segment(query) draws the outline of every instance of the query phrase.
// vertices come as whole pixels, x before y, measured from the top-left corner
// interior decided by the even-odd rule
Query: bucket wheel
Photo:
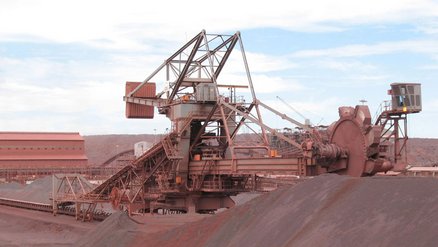
[[[384,172],[392,168],[391,162],[381,157],[379,153],[380,136],[382,131],[381,126],[375,126],[371,124],[371,117],[368,106],[360,105],[355,108],[349,107],[340,107],[339,110],[340,119],[329,128],[330,136],[329,143],[337,146],[348,151],[348,158],[345,160],[339,159],[333,162],[328,168],[328,172],[335,172],[339,174],[344,174],[356,177],[373,175],[378,172]]]

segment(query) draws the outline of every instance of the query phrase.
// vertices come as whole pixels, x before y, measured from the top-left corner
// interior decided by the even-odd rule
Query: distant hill
[[[96,135],[84,136],[86,153],[88,157],[90,165],[99,165],[118,153],[124,151],[134,148],[134,144],[141,141],[146,141],[152,143],[154,142],[155,136],[151,134],[145,135]],[[420,138],[413,138],[408,140],[408,163],[417,166],[429,166],[438,165],[438,139]],[[157,142],[160,138],[160,134],[156,136]]]
[[[408,140],[408,163],[417,166],[438,166],[438,139],[428,138],[413,138]]]
[[[154,135],[92,135],[88,136],[84,136],[85,142],[85,148],[88,159],[89,165],[96,166],[101,164],[110,158],[119,153],[124,151],[129,150],[134,148],[134,144],[141,141],[154,142]],[[157,140],[159,138],[157,134]]]

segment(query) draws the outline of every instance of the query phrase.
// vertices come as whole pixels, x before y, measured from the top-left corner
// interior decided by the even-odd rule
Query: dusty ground
[[[15,208],[4,206],[0,206],[0,246],[71,246],[82,236],[96,227],[99,223],[89,223],[85,224],[77,221],[72,217],[68,216],[57,216],[55,217],[48,213]]]
[[[438,236],[435,231],[438,227],[438,180],[433,178],[387,177],[365,178],[353,178],[335,175],[322,175],[292,187],[284,187],[259,197],[245,204],[201,221],[174,228],[169,231],[137,236],[131,246],[143,246],[145,242],[152,246],[255,246],[356,246],[438,246]]]
[[[179,215],[141,215],[135,216],[135,222],[129,219],[125,213],[115,213],[103,223],[84,223],[76,220],[72,217],[62,215],[55,217],[48,213],[1,206],[0,209],[0,246],[112,246],[128,246],[137,235],[142,235],[164,231],[195,221],[201,220],[212,215],[189,215],[185,214]],[[17,183],[0,184],[0,197],[50,204],[49,198],[52,187],[52,180],[51,176],[35,180],[31,185],[24,186]],[[259,196],[261,193],[244,193],[237,196],[233,197],[237,205],[241,205],[254,198]]]
[[[204,219],[211,217],[211,215],[188,214],[174,215],[154,215],[134,216],[131,220],[125,212],[118,212],[113,214],[92,231],[82,237],[75,245],[76,246],[84,247],[89,246],[95,247],[116,246],[131,246],[136,244],[136,239],[140,236],[163,232],[166,232],[177,227],[180,227],[190,223],[195,223]],[[156,246],[147,243],[149,242],[142,242],[140,246]]]
[[[126,247],[141,246],[188,246],[193,247],[200,246],[339,246],[438,246],[438,225],[438,178],[402,177],[388,177],[354,178],[330,174],[326,174],[305,181],[294,186],[285,186],[275,191],[258,196],[251,195],[243,200],[255,198],[231,209],[214,215],[156,215],[136,216],[134,222],[123,212],[113,214],[102,223],[84,223],[75,221],[72,217],[64,216],[54,217],[47,213],[0,207],[0,246],[91,246],[95,247],[112,246]]]
[[[129,246],[138,235],[145,235],[162,231],[166,231],[183,225],[192,222],[199,221],[211,215],[153,215],[135,216],[133,221],[123,212],[114,213],[110,218],[103,222],[86,222],[76,221],[73,217],[59,215],[55,217],[48,213],[28,210],[4,206],[0,206],[0,246],[11,247],[20,246],[91,246],[95,247],[114,246]]]

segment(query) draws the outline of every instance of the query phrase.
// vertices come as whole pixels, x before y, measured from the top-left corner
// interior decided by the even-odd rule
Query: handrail
[[[381,117],[382,113],[388,111],[392,108],[391,106],[391,102],[389,101],[382,101],[384,102],[380,103],[373,118],[375,120],[375,124]]]

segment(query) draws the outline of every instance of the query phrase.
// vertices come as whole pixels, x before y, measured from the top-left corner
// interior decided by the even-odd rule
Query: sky
[[[340,0],[336,1],[229,1],[110,1],[1,0],[0,6],[0,131],[74,131],[85,135],[163,133],[171,124],[164,116],[143,120],[125,118],[123,98],[125,81],[142,81],[168,57],[204,28],[209,33],[232,34],[240,30],[257,96],[263,102],[300,121],[305,121],[291,109],[288,104],[316,124],[329,124],[338,119],[338,106],[355,106],[365,99],[373,116],[383,101],[390,99],[386,92],[392,82],[417,82],[422,84],[423,111],[409,116],[408,136],[413,137],[438,138],[438,98],[434,97],[438,90],[438,1],[375,0],[365,1]],[[286,123],[276,121],[269,116],[263,119],[272,128],[291,127]],[[240,72],[232,68],[226,74],[227,64],[221,77],[236,80]],[[277,96],[284,100],[288,105],[280,101]]]

